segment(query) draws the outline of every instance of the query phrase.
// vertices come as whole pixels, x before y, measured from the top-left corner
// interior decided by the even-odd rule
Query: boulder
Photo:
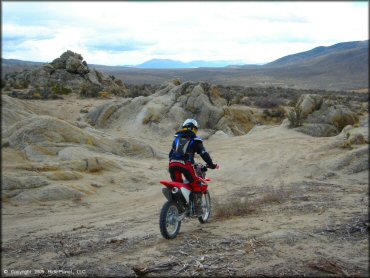
[[[81,74],[85,74],[89,72],[89,67],[88,69],[87,65],[83,64],[82,61],[73,57],[69,57],[66,62],[66,66],[65,68],[68,72],[72,73]]]
[[[66,52],[62,53],[62,55],[58,58],[54,59],[51,63],[52,66],[57,69],[66,69],[68,61],[72,59],[76,61],[80,61],[77,63],[81,64],[83,63],[83,59],[81,55],[72,51],[68,50]],[[86,65],[87,67],[86,61],[84,65]]]
[[[90,158],[96,156],[96,153],[93,152],[83,147],[79,146],[75,146],[71,147],[68,147],[64,148],[58,152],[58,158],[62,161],[66,161],[82,159]]]
[[[330,170],[337,171],[341,170],[348,174],[354,174],[369,170],[369,163],[368,146],[362,146],[357,149],[352,150],[348,151],[337,157],[331,162]]]
[[[12,175],[6,174],[2,176],[2,189],[4,190],[25,189],[35,188],[45,186],[49,184],[50,184],[47,180],[39,176],[31,175],[28,173],[24,173],[24,175]]]
[[[340,132],[346,125],[353,125],[359,121],[358,116],[348,108],[343,105],[335,105],[331,106],[327,105],[322,105],[321,109],[314,112],[307,117],[306,122],[309,123],[313,123],[330,124],[336,127]]]
[[[294,129],[308,135],[315,137],[329,137],[334,136],[338,134],[338,129],[334,126],[330,124],[312,123],[314,124],[306,123],[301,126]]]
[[[305,117],[306,117],[313,112],[319,109],[323,101],[322,97],[320,95],[314,94],[304,94],[299,97],[299,98],[296,105],[300,107],[302,112],[302,116]]]

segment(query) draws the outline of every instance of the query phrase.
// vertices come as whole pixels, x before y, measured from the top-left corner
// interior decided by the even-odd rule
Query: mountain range
[[[352,90],[359,90],[368,89],[369,69],[369,40],[340,43],[325,47],[320,46],[308,51],[292,54],[263,65],[236,65],[234,61],[194,61],[186,63],[180,61],[165,59],[154,59],[135,66],[109,66],[90,64],[90,66],[122,79],[125,83],[138,84],[147,83],[160,84],[169,79],[178,78],[182,80],[203,81],[225,85],[258,86],[276,86],[309,89]],[[8,59],[2,59],[2,74],[24,68],[37,66],[43,63]]]
[[[327,57],[333,54],[339,55],[337,54],[347,55],[351,51],[360,52],[362,55],[368,51],[369,40],[364,41],[356,41],[339,43],[328,47],[320,46],[308,51],[298,53],[285,56],[269,63],[262,65],[266,67],[279,66],[283,66],[307,63],[311,63]],[[200,60],[188,62],[184,62],[176,60],[166,59],[153,59],[135,66],[127,66],[127,67],[160,69],[169,68],[198,68],[203,67],[214,68],[221,67],[244,68],[252,68],[262,66],[258,64],[251,64],[243,65],[238,61],[230,61],[226,60],[214,61],[206,61]]]
[[[212,67],[224,67],[236,64],[240,64],[240,61],[218,60],[212,61],[208,61],[198,60],[187,62],[183,62],[178,60],[164,59],[152,59],[150,60],[145,62],[141,64],[135,66],[131,66],[131,67],[140,68],[158,68],[156,69],[165,68],[191,68]]]

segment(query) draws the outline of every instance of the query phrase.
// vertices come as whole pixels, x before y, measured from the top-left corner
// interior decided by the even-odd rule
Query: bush
[[[280,107],[272,109],[264,109],[263,111],[263,115],[267,117],[278,118],[284,118],[285,116],[285,112],[284,108]]]
[[[291,110],[288,114],[288,119],[290,123],[289,126],[291,128],[302,126],[302,111],[300,107],[296,105],[293,110]]]
[[[26,80],[19,80],[21,81],[16,81],[15,84],[13,84],[14,89],[27,89],[30,84],[30,81]]]
[[[250,199],[242,193],[237,196],[240,198],[234,198],[228,202],[224,203],[220,203],[216,198],[213,199],[214,211],[214,218],[222,220],[227,219],[234,217],[238,217],[254,213],[256,213],[261,210],[262,207],[272,204],[277,203],[282,203],[288,200],[293,191],[281,187],[275,189],[268,187],[263,190],[266,192],[260,192],[262,196],[256,199]]]
[[[100,92],[99,93],[99,97],[104,98],[111,98],[112,96],[112,94],[110,92],[102,91]]]
[[[122,87],[112,85],[107,88],[106,87],[106,92],[107,92],[114,95],[119,96],[126,96],[127,94],[127,89],[121,86]]]
[[[243,97],[240,101],[240,104],[247,106],[251,106],[252,104],[251,100],[247,97]]]
[[[59,84],[56,84],[51,87],[51,90],[53,94],[62,95],[66,95],[71,93],[73,91],[69,88],[65,87],[64,86]]]
[[[80,87],[80,91],[79,93],[81,97],[98,97],[99,95],[99,93],[102,89],[102,87],[96,84],[95,84],[88,82],[84,82]]]
[[[260,96],[259,98],[258,96],[254,102],[254,105],[261,108],[273,108],[281,105],[282,103],[283,105],[283,100],[279,98],[273,97],[264,96]]]

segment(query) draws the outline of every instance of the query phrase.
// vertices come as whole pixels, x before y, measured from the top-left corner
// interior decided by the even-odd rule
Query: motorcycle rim
[[[160,229],[161,233],[164,238],[169,239],[175,238],[177,234],[179,231],[181,225],[181,221],[178,221],[179,211],[179,210],[175,202],[166,202],[162,208],[161,214],[160,217]]]
[[[211,212],[211,202],[210,195],[208,191],[207,191],[203,194],[202,195],[202,215],[198,217],[199,222],[202,223],[202,224],[207,222],[210,216]]]

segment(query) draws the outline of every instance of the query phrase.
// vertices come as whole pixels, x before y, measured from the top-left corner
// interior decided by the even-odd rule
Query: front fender
[[[172,201],[172,196],[171,191],[168,187],[164,187],[163,189],[162,187],[162,192],[164,196],[165,196],[168,201]]]

